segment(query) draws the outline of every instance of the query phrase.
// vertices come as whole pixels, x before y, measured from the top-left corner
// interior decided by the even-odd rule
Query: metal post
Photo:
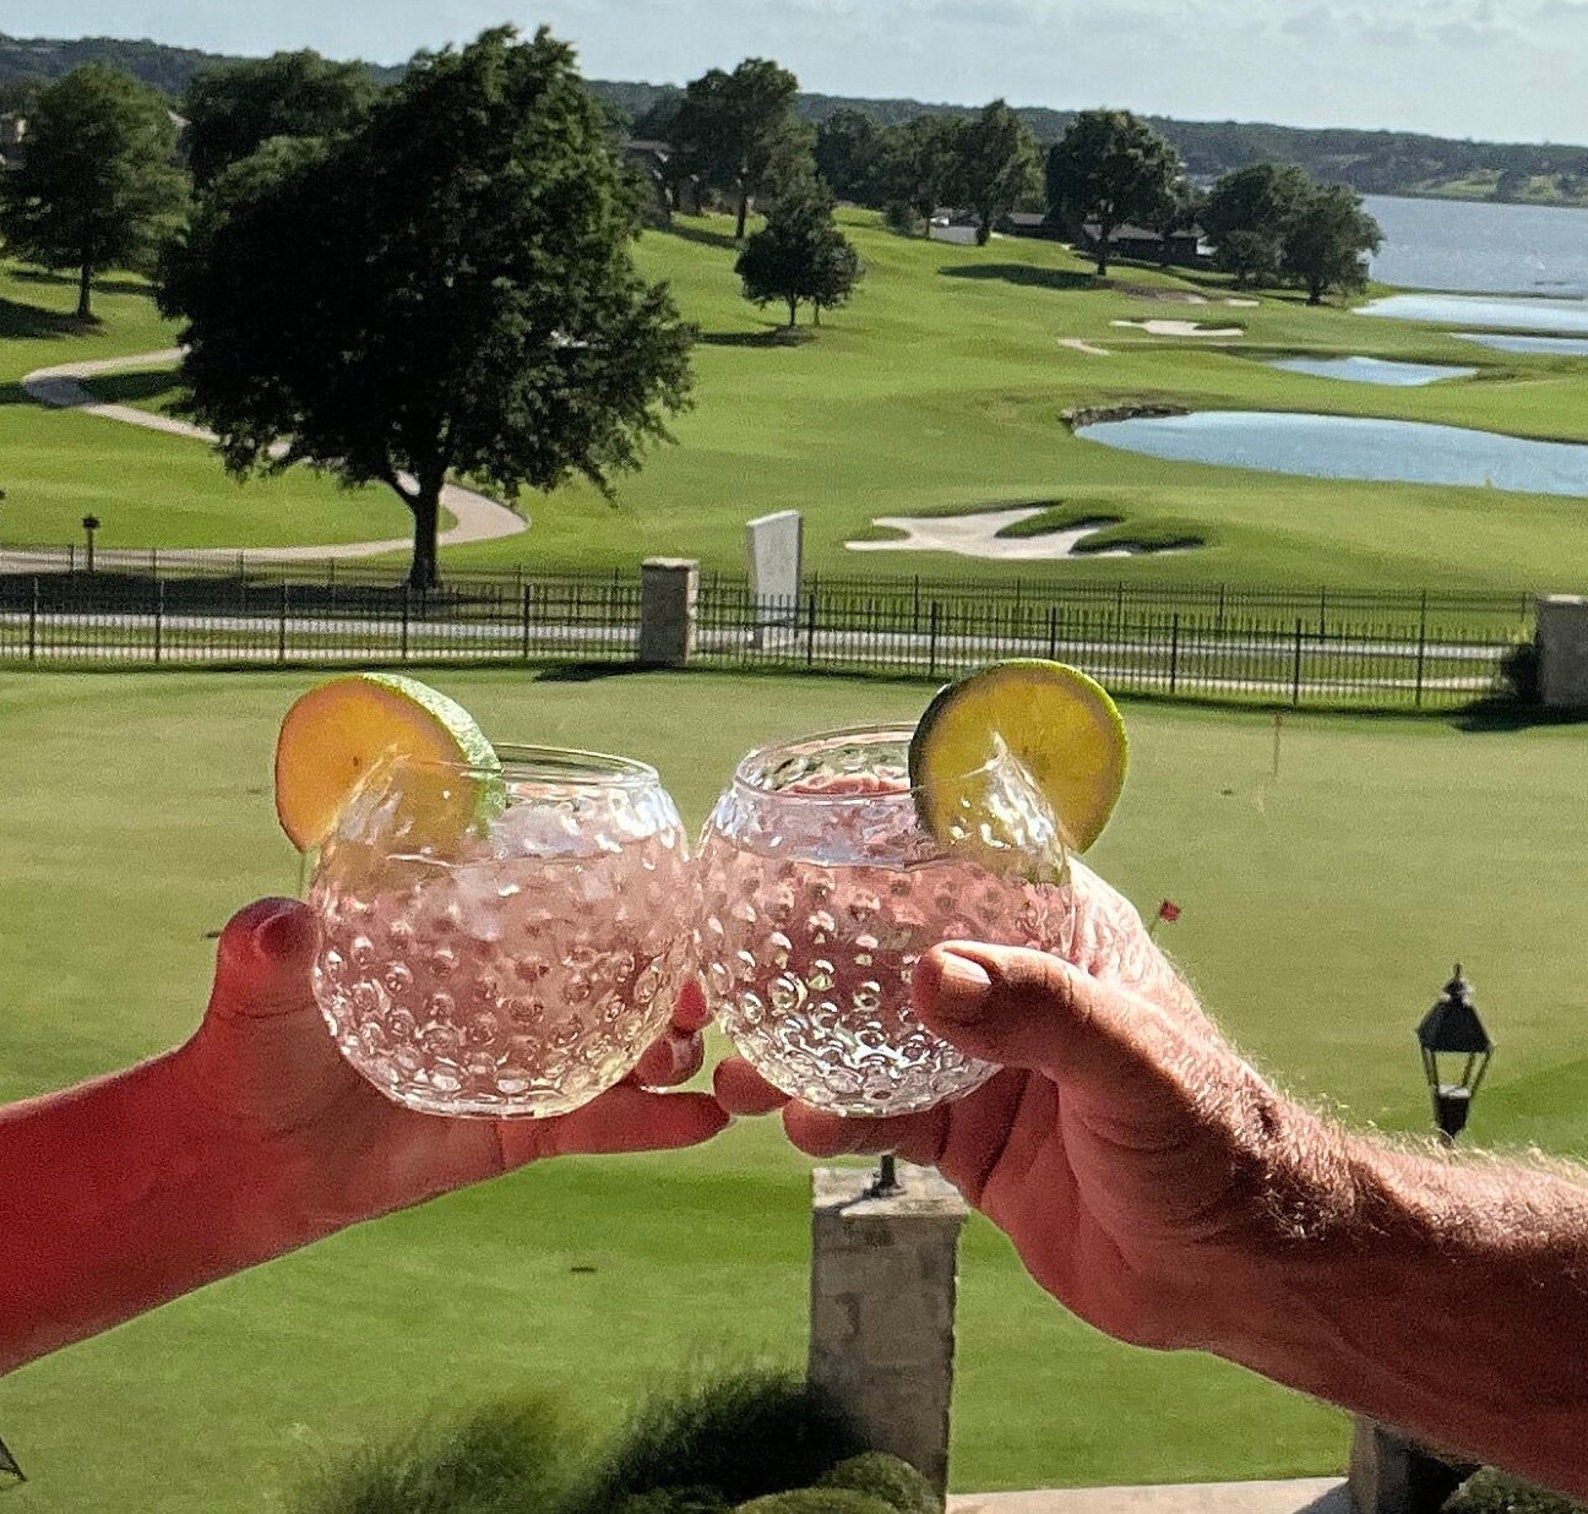
[[[402,609],[400,643],[400,660],[405,663],[408,659],[409,645],[411,584],[405,583],[403,587]]]
[[[30,662],[36,660],[37,652],[37,627],[40,608],[40,582],[38,576],[34,574],[31,585],[31,600],[28,631],[28,657]]]
[[[940,611],[939,602],[934,598],[930,605],[929,626],[929,676],[936,677],[937,667],[937,650],[939,633]]]
[[[157,666],[161,661],[162,652],[165,588],[163,579],[156,578],[155,585],[153,660]]]
[[[1178,656],[1179,650],[1180,618],[1179,612],[1175,612],[1172,618],[1169,681],[1170,694],[1177,693]]]
[[[278,663],[285,663],[287,644],[287,625],[289,605],[289,586],[284,579],[281,585],[278,637]]]
[[[1047,642],[1047,655],[1049,660],[1055,660],[1057,651],[1057,631],[1058,609],[1057,605],[1050,605],[1048,613]]]
[[[522,583],[522,570],[520,566],[522,630],[522,655],[524,660],[528,661],[531,651],[531,607],[532,591],[530,586]]]
[[[1303,643],[1303,621],[1298,617],[1295,624],[1295,633],[1293,675],[1293,705],[1299,708],[1300,701]]]
[[[814,640],[816,632],[818,607],[816,590],[813,586],[808,599],[806,637],[806,666],[811,666],[814,661]]]
[[[1423,701],[1426,649],[1426,624],[1420,625],[1417,651],[1415,701],[1416,707],[1421,708]]]

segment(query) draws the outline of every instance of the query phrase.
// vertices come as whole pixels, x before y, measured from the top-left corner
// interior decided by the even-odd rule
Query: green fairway
[[[869,272],[850,308],[832,313],[813,341],[781,343],[774,318],[741,299],[725,220],[679,221],[677,232],[647,232],[636,253],[647,274],[670,281],[685,315],[698,324],[696,408],[675,423],[679,445],[652,452],[641,474],[619,480],[615,505],[582,483],[524,501],[534,526],[526,535],[450,551],[454,566],[518,565],[539,569],[632,567],[644,554],[697,555],[711,568],[741,569],[743,522],[777,508],[805,512],[807,565],[821,573],[1118,581],[1499,589],[1549,588],[1578,581],[1588,569],[1580,500],[1481,489],[1311,480],[1137,457],[1074,438],[1059,420],[1064,409],[1158,401],[1198,408],[1260,408],[1379,416],[1472,426],[1532,437],[1588,440],[1581,400],[1583,360],[1495,353],[1429,328],[1305,305],[1297,293],[1262,293],[1257,308],[1226,306],[1222,279],[1118,264],[1107,288],[1094,287],[1089,265],[1056,244],[998,238],[981,250],[893,236],[863,212],[844,213]],[[377,489],[349,498],[307,475],[238,490],[201,448],[83,416],[45,415],[25,404],[0,411],[10,477],[0,536],[11,542],[67,541],[86,508],[104,518],[106,545],[260,545],[402,535],[407,517]],[[1121,538],[1202,538],[1204,549],[1154,558],[998,563],[937,553],[857,554],[846,549],[879,515],[950,513],[1032,502],[1057,506],[1059,518],[1118,516]],[[70,290],[11,278],[0,313],[22,339],[8,344],[1,380],[44,363],[165,347],[173,338],[142,294],[118,284],[102,297],[105,327],[77,337],[62,318]],[[1296,353],[1358,354],[1475,366],[1475,378],[1397,390],[1272,370],[1261,359]],[[1243,336],[1209,343],[1110,324],[1159,317],[1241,327]],[[173,396],[160,375],[96,381],[106,395],[157,408]],[[1071,339],[1103,348],[1107,357],[1061,345]]]
[[[422,1415],[521,1384],[566,1391],[588,1416],[605,1420],[655,1372],[750,1350],[802,1360],[806,1302],[807,1166],[767,1123],[741,1122],[710,1147],[682,1156],[552,1164],[372,1225],[224,1284],[24,1370],[0,1385],[0,1428],[35,1480],[9,1495],[17,1510],[265,1511],[304,1462]],[[1426,721],[1286,717],[1276,779],[1272,717],[1127,704],[1135,767],[1117,818],[1095,851],[1096,864],[1147,909],[1170,896],[1185,912],[1166,938],[1223,1023],[1251,1056],[1288,1086],[1363,1123],[1419,1130],[1428,1116],[1411,1029],[1459,957],[1500,1048],[1472,1127],[1474,1140],[1588,1155],[1588,1048],[1581,1037],[1581,783],[1588,728],[1469,732]],[[0,1001],[7,1009],[0,1098],[59,1086],[165,1047],[192,1027],[207,986],[213,933],[250,896],[296,889],[298,863],[273,824],[268,775],[276,722],[308,675],[20,675],[0,684],[0,789],[6,794]],[[997,1233],[977,1222],[965,1241],[954,1478],[959,1489],[1338,1472],[1347,1433],[1341,1416],[1200,1356],[1161,1357],[1108,1344],[1037,1294]],[[795,731],[919,714],[925,690],[879,683],[649,674],[589,681],[507,672],[435,674],[497,737],[607,747],[655,760],[693,825],[748,745]]]

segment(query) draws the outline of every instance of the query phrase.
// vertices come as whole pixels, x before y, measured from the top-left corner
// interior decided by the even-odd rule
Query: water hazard
[[[1395,387],[1421,386],[1450,379],[1471,377],[1478,371],[1474,368],[1395,361],[1365,356],[1350,356],[1334,358],[1296,357],[1271,361],[1269,367],[1315,377]]]
[[[1588,301],[1571,299],[1513,298],[1465,295],[1409,293],[1390,296],[1356,307],[1359,314],[1464,327],[1485,327],[1524,332],[1588,335]]]
[[[1450,426],[1394,420],[1270,412],[1208,411],[1188,415],[1107,422],[1081,428],[1076,434],[1086,440],[1125,451],[1169,460],[1212,464],[1305,477],[1483,487],[1537,494],[1588,496],[1588,444],[1539,441]]]

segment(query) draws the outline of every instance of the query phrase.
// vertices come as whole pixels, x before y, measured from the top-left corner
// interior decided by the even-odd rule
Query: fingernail
[[[980,963],[952,952],[945,952],[939,957],[940,973],[932,1004],[942,1018],[969,1021],[978,1018],[992,987],[991,977]]]
[[[297,955],[305,945],[307,936],[312,927],[312,921],[301,909],[289,907],[281,910],[263,922],[255,931],[252,939],[255,952],[270,961],[279,961]]]

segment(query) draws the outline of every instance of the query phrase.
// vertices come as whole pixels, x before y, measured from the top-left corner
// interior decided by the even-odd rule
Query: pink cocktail
[[[319,859],[309,897],[323,930],[313,981],[317,1000],[348,1061],[390,1097],[412,1108],[449,1115],[550,1116],[576,1109],[623,1078],[666,1025],[686,968],[692,882],[682,821],[653,768],[620,758],[528,748],[498,748],[502,771],[393,760],[374,773],[347,804]]]
[[[925,832],[907,777],[908,729],[836,732],[757,751],[743,760],[708,824],[699,859],[702,900],[696,935],[698,963],[713,1010],[740,1053],[769,1081],[789,1095],[840,1114],[895,1115],[919,1110],[977,1087],[997,1069],[961,1053],[923,1027],[910,1006],[910,978],[919,956],[939,940],[969,939],[1067,952],[1075,918],[1064,853],[1052,815],[1016,765],[1002,758],[989,767],[980,788],[998,822],[995,844],[960,846]]]

